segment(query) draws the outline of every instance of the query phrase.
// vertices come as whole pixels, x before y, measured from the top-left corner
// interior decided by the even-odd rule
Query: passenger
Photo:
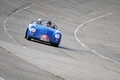
[[[37,21],[37,24],[41,24],[42,23],[42,19],[40,17]]]
[[[41,24],[42,23],[42,19],[40,17],[39,19],[32,21],[31,24]]]

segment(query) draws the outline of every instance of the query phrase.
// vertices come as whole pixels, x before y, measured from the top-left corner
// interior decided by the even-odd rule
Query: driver
[[[51,27],[51,21],[47,21],[46,26]]]

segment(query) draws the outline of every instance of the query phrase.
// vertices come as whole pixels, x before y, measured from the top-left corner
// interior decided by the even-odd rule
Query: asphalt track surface
[[[120,80],[120,23],[120,0],[0,0],[0,57],[0,80]],[[61,43],[58,48],[54,47],[34,41],[29,41],[24,38],[26,28],[31,21],[36,19],[40,17],[54,22],[59,26],[59,27],[63,35]]]

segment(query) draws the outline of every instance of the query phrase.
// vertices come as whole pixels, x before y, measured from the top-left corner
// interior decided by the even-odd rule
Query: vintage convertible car
[[[33,22],[30,24],[29,25],[26,30],[25,37],[27,40],[32,40],[30,39],[42,41],[43,42],[50,43],[50,45],[57,47],[58,47],[61,41],[62,35],[60,31],[55,23],[51,22],[51,26],[49,27],[47,26],[47,22],[49,21],[46,20],[42,20],[42,23],[41,24],[37,24],[34,22]]]

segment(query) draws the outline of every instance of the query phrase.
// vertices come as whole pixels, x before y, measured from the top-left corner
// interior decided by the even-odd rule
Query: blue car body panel
[[[27,33],[27,36],[34,39],[39,40],[41,40],[41,36],[43,35],[47,35],[49,37],[50,41],[48,42],[53,43],[59,45],[60,44],[62,35],[60,31],[52,28],[50,27],[48,27],[44,25],[30,24],[27,30],[26,29]],[[36,30],[34,33],[33,31],[32,33],[31,28],[35,28]],[[58,34],[60,35],[60,38],[56,38],[55,35]]]

